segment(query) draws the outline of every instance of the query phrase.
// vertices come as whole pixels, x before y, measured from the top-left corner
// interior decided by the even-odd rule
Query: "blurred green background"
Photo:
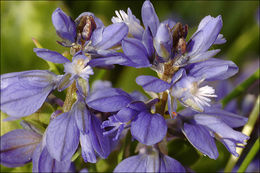
[[[51,21],[52,12],[59,7],[74,19],[81,13],[87,11],[93,12],[98,17],[102,19],[105,25],[111,24],[111,18],[115,15],[114,11],[121,9],[125,11],[130,7],[134,15],[141,20],[141,9],[143,1],[104,1],[1,1],[1,74],[11,72],[36,69],[47,69],[48,67],[46,62],[36,56],[32,50],[35,47],[31,38],[36,38],[41,44],[45,48],[61,52],[68,51],[64,48],[55,42],[60,39],[56,33]],[[241,68],[238,75],[254,66],[259,66],[259,12],[256,11],[259,9],[259,1],[152,1],[160,21],[169,18],[189,25],[189,33],[188,38],[195,31],[201,19],[207,15],[216,16],[221,15],[223,20],[223,27],[221,32],[228,41],[223,45],[213,47],[223,50],[215,57],[232,60]],[[149,69],[136,69],[129,67],[116,66],[115,69],[107,71],[102,75],[102,70],[95,70],[98,77],[91,76],[91,80],[99,78],[113,81],[113,86],[122,88],[129,92],[136,90],[143,91],[135,82],[135,78],[139,75],[144,74],[150,74],[155,75],[155,73]],[[217,161],[211,160],[203,156],[201,163],[208,163],[204,166],[198,163],[192,166],[194,170],[210,170],[215,171],[223,167],[229,155],[223,145],[219,145],[221,150],[220,155]],[[12,129],[18,128],[15,124],[10,122],[6,123],[1,122],[1,135]],[[4,168],[5,171],[11,171],[15,172],[20,171],[30,170],[30,164],[22,168],[8,169]],[[256,86],[247,91],[256,95],[258,92],[259,82]],[[179,157],[180,160],[184,159]]]

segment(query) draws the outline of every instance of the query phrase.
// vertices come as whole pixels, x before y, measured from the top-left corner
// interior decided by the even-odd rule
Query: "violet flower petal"
[[[147,145],[152,145],[159,142],[163,139],[166,134],[167,130],[167,125],[165,120],[161,115],[157,114],[153,114],[144,111],[139,114],[138,114],[136,119],[132,121],[131,126],[131,132],[132,136],[140,142]]]
[[[171,85],[175,84],[182,76],[186,76],[186,72],[184,68],[182,68],[178,70],[173,76],[171,81]]]
[[[18,167],[23,165],[31,161],[33,154],[34,151],[38,144],[41,142],[42,136],[34,132],[22,129],[17,129],[4,134],[0,139],[1,143],[0,154],[0,163],[5,166],[10,167]]]
[[[217,50],[212,50],[204,52],[199,53],[191,58],[189,61],[189,63],[194,63],[199,62],[203,61],[201,62],[205,61],[214,56],[221,51],[219,50],[221,49],[215,49]]]
[[[183,132],[191,144],[200,151],[204,154],[208,155],[211,158],[216,160],[218,156],[218,153],[217,148],[215,142],[213,138],[210,134],[206,128],[200,125],[196,125],[192,124],[184,123]]]
[[[152,4],[149,0],[146,0],[143,4],[141,11],[142,19],[143,23],[145,27],[145,28],[149,27],[152,33],[152,36],[155,37],[157,30],[158,25],[159,27],[159,19]]]
[[[68,62],[70,62],[67,58],[60,54],[60,53],[46,49],[40,48],[34,48],[33,50],[36,54],[39,57],[45,60],[50,61],[54,63],[57,63],[62,64]]]
[[[132,156],[125,159],[117,165],[117,166],[114,170],[113,172],[145,172],[146,170],[146,158],[141,155],[136,155],[138,156]]]
[[[38,164],[39,168],[38,172],[67,172],[69,170],[71,163],[70,159],[62,162],[58,161],[51,157],[46,147],[44,147],[39,158],[39,162]]]
[[[245,140],[249,139],[249,137],[238,131],[233,130],[233,129],[226,124],[219,118],[218,117],[204,114],[196,114],[194,117],[195,120],[198,124],[206,126],[206,127],[220,135],[222,139],[223,138],[232,139],[232,140],[245,144]]]
[[[114,172],[185,172],[185,170],[183,166],[176,160],[167,156],[157,152],[158,153],[148,154],[140,154],[136,156],[132,156],[126,159],[125,159],[121,162],[117,166],[114,170]]]
[[[126,24],[124,23],[116,23],[108,26],[103,30],[102,36],[102,40],[96,45],[94,45],[97,49],[101,49],[105,50],[110,48],[120,43],[122,39],[126,36],[128,32],[128,28]]]
[[[88,106],[94,109],[98,110],[102,112],[113,112],[117,111],[121,109],[131,102],[132,100],[131,96],[129,95],[125,92],[120,89],[114,88],[105,88],[102,90],[98,90],[94,92],[86,98],[86,102]]]
[[[169,30],[167,25],[162,23],[161,23],[158,28],[156,35],[153,42],[155,49],[158,55],[164,59],[166,61],[170,58],[171,52],[172,46],[173,48],[173,43],[172,36]]]
[[[148,109],[146,105],[143,102],[139,101],[133,101],[135,102],[131,102],[127,107],[122,108],[118,113],[112,116],[108,117],[108,120],[104,121],[103,122],[101,126],[103,129],[107,127],[113,127],[113,128],[109,130],[104,132],[103,135],[108,135],[113,133],[116,131],[117,131],[116,135],[113,139],[114,141],[118,140],[118,139],[120,135],[124,129],[128,122],[135,118],[135,116],[141,112],[141,111],[145,111]]]
[[[93,115],[91,116],[90,129],[90,138],[95,151],[100,157],[104,159],[107,158],[111,151],[109,140],[110,139],[106,136],[103,136],[103,134],[104,130],[101,127],[101,121]]]
[[[162,92],[170,88],[171,86],[170,84],[162,80],[157,78],[158,77],[151,76],[147,76],[141,75],[143,76],[139,76],[136,78],[136,82],[137,84],[142,86],[144,90],[149,91],[151,91],[157,93]]]
[[[219,80],[223,80],[228,78],[234,75],[238,72],[238,67],[231,61],[222,60],[213,58],[210,58],[209,60],[197,63],[191,65],[191,67],[189,71],[189,75],[191,75],[195,77],[203,77],[208,81]]]
[[[176,160],[166,155],[162,155],[161,153],[162,156],[160,158],[160,168],[159,172],[185,172],[185,168]]]
[[[27,71],[20,73],[14,73],[19,75],[17,76],[11,74],[5,74],[1,75],[1,110],[11,116],[16,117],[21,117],[29,115],[37,111],[42,105],[51,91],[56,87],[57,80],[58,80],[56,75],[48,71],[38,70],[33,70],[31,71]]]
[[[103,35],[102,34],[104,30],[104,27],[98,27],[100,28],[96,28],[93,32],[91,38],[91,45],[95,46],[96,45],[100,42],[102,41],[102,37]]]
[[[76,42],[75,41],[76,35],[76,26],[73,20],[68,16],[59,8],[58,8],[53,12],[52,17],[52,22],[55,28],[58,35],[63,39],[68,40],[72,43]]]
[[[115,115],[116,119],[120,121],[120,122],[124,122],[125,123],[131,120],[132,119],[138,114],[142,111],[143,111],[147,110],[147,106],[142,102],[140,101],[136,101],[131,103],[130,104],[123,108]]]
[[[145,67],[151,66],[150,65],[150,64],[147,51],[145,47],[141,41],[137,39],[133,38],[125,38],[122,42],[122,48],[126,56],[134,63],[136,68]]]
[[[220,140],[224,145],[230,153],[236,157],[240,156],[239,155],[236,151],[237,150],[237,146],[235,141],[228,139],[220,139]]]
[[[101,122],[94,116],[96,115],[91,115],[89,119],[90,123],[89,121],[90,128],[89,126],[89,133],[85,133],[85,134],[80,133],[80,141],[82,149],[82,156],[85,162],[89,162],[94,163],[97,161],[95,153],[96,153],[101,157],[106,159],[111,151],[110,146],[109,139],[107,136],[103,136],[104,129],[101,129]]]
[[[241,127],[247,123],[248,118],[241,116],[238,115],[224,110],[215,106],[211,106],[209,107],[205,107],[205,114],[210,115],[212,115],[221,119],[224,123],[233,128]]]
[[[75,116],[76,123],[79,130],[82,134],[89,133],[89,126],[90,128],[89,120],[91,115],[89,111],[86,106],[85,102],[82,100],[78,100],[77,102],[73,104],[70,114],[73,116]],[[78,97],[80,97],[79,95]]]
[[[146,28],[143,33],[142,41],[144,46],[146,47],[144,48],[146,48],[149,59],[152,63],[153,60],[152,57],[154,53],[155,50],[153,44],[153,39],[152,34],[149,28]]]
[[[99,67],[111,65],[117,64],[122,65],[128,65],[129,61],[129,58],[127,57],[123,54],[118,52],[119,53],[114,53],[110,55],[107,55],[103,57],[92,59],[90,60],[88,64],[92,67]]]
[[[46,136],[46,145],[51,156],[57,160],[58,161],[70,160],[77,148],[79,143],[79,133],[74,116],[69,113],[71,112],[67,112],[62,114],[60,114],[56,119],[52,120],[47,129]]]
[[[144,102],[148,100],[148,98],[140,92],[138,91],[134,91],[130,93],[130,95],[133,99],[135,101],[143,101]]]
[[[208,22],[212,22],[210,21],[214,18],[209,15],[205,17],[201,20],[201,21],[199,25],[197,30],[199,30],[204,29],[202,28],[206,26]],[[222,34],[219,34],[217,38],[214,43],[215,44],[222,44],[226,42],[226,40],[223,36]]]
[[[236,149],[237,143],[242,144],[246,144],[245,140],[248,140],[249,138],[249,137],[238,131],[233,130],[233,129],[223,122],[218,118],[217,117],[203,114],[198,114],[194,116],[194,118],[197,123],[205,126],[218,135],[218,138],[234,156],[238,156],[239,155],[236,151]]]
[[[160,162],[161,162],[159,154],[159,152],[157,152],[150,154],[146,154],[146,166],[145,164],[146,171],[144,172],[159,172],[161,171],[160,166],[161,166]]]
[[[217,45],[226,43],[226,40],[222,34],[219,34],[217,38],[214,43],[215,44]]]
[[[82,154],[82,158],[83,158],[85,162],[96,163],[97,160],[95,152],[91,141],[90,134],[91,133],[88,133],[84,134],[80,133],[80,143],[82,151],[81,150]]]
[[[208,50],[210,48],[217,38],[219,34],[223,24],[221,16],[220,15],[215,18],[211,17],[209,18],[211,19],[204,23],[205,20],[202,19],[202,24],[191,38],[188,44],[187,51],[188,49],[189,55],[193,55],[199,52],[204,52]],[[207,18],[208,16],[204,17]]]
[[[33,164],[32,172],[39,172],[39,160],[42,150],[42,143],[43,142],[39,143],[33,153],[32,158],[32,166]]]

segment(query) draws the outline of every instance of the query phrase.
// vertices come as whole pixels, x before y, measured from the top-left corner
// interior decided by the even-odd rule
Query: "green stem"
[[[250,136],[251,133],[253,129],[259,114],[260,98],[260,94],[257,99],[254,107],[251,113],[250,114],[249,119],[247,123],[244,127],[242,131],[242,133],[248,136]],[[231,172],[234,167],[236,163],[239,158],[240,157],[234,157],[236,156],[231,155],[229,160],[224,171],[225,172]],[[237,148],[237,150],[236,150],[239,155],[241,155],[243,148]]]
[[[260,69],[259,69],[247,79],[244,81],[239,85],[230,93],[222,100],[223,107],[224,106],[231,101],[231,100],[245,92],[247,88],[252,85],[255,81],[259,79],[260,75]]]
[[[65,100],[64,102],[63,109],[64,112],[68,112],[71,108],[76,99],[76,94],[75,96],[76,92],[75,94],[76,90],[76,84],[74,81],[73,84],[68,87]]]
[[[259,150],[259,146],[260,138],[258,138],[249,152],[243,162],[239,168],[237,172],[244,172],[250,163],[253,159],[255,155],[256,155]]]

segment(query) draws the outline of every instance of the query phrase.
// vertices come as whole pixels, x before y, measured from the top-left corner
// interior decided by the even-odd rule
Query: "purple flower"
[[[172,33],[170,33],[169,29],[169,25],[166,23],[161,23],[158,28],[157,32],[154,38],[153,44],[157,54],[161,57],[162,57],[164,61],[168,61],[172,56],[173,42],[173,38]]]
[[[103,135],[104,130],[102,129],[101,128],[101,121],[92,114],[90,118],[89,126],[89,133],[80,133],[80,142],[82,149],[82,156],[85,162],[97,163],[96,162],[96,155],[97,155],[104,159],[107,158],[111,151],[110,142],[108,137]]]
[[[228,78],[232,76],[237,73],[238,69],[236,65],[233,62],[211,58],[211,59],[201,62],[192,64],[186,67],[187,71],[187,74],[183,73],[182,78],[180,78],[172,88],[171,91],[171,95],[180,100],[185,106],[189,106],[198,111],[203,111],[203,107],[210,106],[209,102],[211,101],[210,98],[217,97],[215,91],[212,87],[205,84],[205,82],[208,81],[223,80]],[[204,85],[200,87],[203,83]]]
[[[132,66],[137,68],[144,67],[149,67],[152,65],[156,55],[154,55],[155,51],[153,45],[153,37],[155,37],[159,24],[159,20],[157,15],[152,4],[149,0],[147,0],[143,3],[142,10],[142,20],[145,27],[145,29],[142,33],[142,38],[139,33],[138,37],[132,38],[125,38],[122,42],[122,46],[124,53],[129,59],[128,61],[123,64],[123,65]],[[131,29],[130,30],[139,30],[140,26],[138,25],[131,25]],[[137,28],[133,29],[133,27]]]
[[[185,172],[185,168],[176,160],[168,156],[163,154],[156,149],[152,147],[147,147],[145,148],[141,148],[138,155],[129,157],[121,162],[117,166],[114,170],[114,172]]]
[[[83,97],[78,93],[78,99],[73,105],[70,111],[65,113],[61,114],[53,120],[52,120],[47,129],[46,136],[46,145],[49,152],[52,157],[59,161],[70,159],[75,152],[78,147],[80,141],[82,151],[82,155],[85,162],[89,162],[96,163],[96,155],[105,158],[109,155],[110,151],[109,138],[103,136],[103,131],[100,126],[102,125],[100,121],[91,110],[89,110],[85,102]]]
[[[68,16],[59,8],[58,8],[53,12],[52,17],[52,22],[56,30],[56,32],[62,39],[67,40],[71,43],[74,43],[76,38],[76,25],[74,21]]]
[[[93,75],[94,74],[92,68],[88,65],[89,61],[89,58],[88,58],[80,51],[73,56],[72,61],[73,62],[70,61],[65,57],[57,52],[48,50],[49,49],[34,48],[34,52],[42,59],[56,63],[60,63],[64,64],[64,68],[65,74],[60,78],[59,82],[57,87],[59,92],[65,89],[69,86],[76,80],[78,90],[80,91],[82,95],[86,96],[87,95],[89,86],[88,85],[88,81],[89,75]]]
[[[142,41],[139,40],[134,38],[125,38],[122,42],[122,48],[124,52],[124,53],[129,59],[128,63],[127,63],[124,65],[130,66],[137,67],[135,68],[147,67],[151,66],[150,60],[150,55],[154,54],[147,51],[154,51],[151,49],[148,50],[142,42]]]
[[[225,43],[225,40],[222,35],[219,34],[223,24],[222,25],[222,20],[221,16],[219,16],[215,18],[210,16],[206,16],[206,17],[202,19],[197,30],[192,36],[187,45],[187,52],[182,59],[187,59],[186,63],[178,64],[178,65],[182,66],[186,64],[202,61],[203,61],[212,57],[217,54],[220,50],[219,49],[215,50],[212,50],[208,51],[209,48],[214,44],[221,44]]]
[[[2,136],[1,137],[1,164],[8,167],[18,167],[23,165],[31,161],[33,153],[37,146],[41,141],[42,137],[41,135],[31,131],[22,129],[18,129],[9,132]]]
[[[33,70],[31,71],[17,72],[13,73],[9,73],[1,75],[1,110],[11,116],[18,118],[29,115],[37,111],[42,105],[46,99],[50,92],[56,88],[60,77],[48,71],[40,70]]]
[[[223,110],[217,106],[212,106],[210,107],[205,107],[204,113],[198,113],[189,109],[180,112],[181,118],[183,122],[182,130],[185,135],[194,147],[201,151],[203,154],[207,155],[211,158],[216,159],[218,155],[217,149],[213,137],[214,137],[220,141],[225,145],[229,152],[235,156],[238,156],[238,153],[236,151],[236,147],[241,147],[247,143],[244,141],[249,139],[249,137],[239,132],[232,129],[238,127],[243,126],[247,122],[247,118],[241,117],[237,115]]]
[[[105,89],[95,91],[86,98],[86,102],[88,106],[96,110],[103,112],[114,112],[118,111],[129,104],[132,100],[131,96],[125,92],[120,89],[114,88],[103,88]]]
[[[93,30],[99,27],[102,27],[103,25],[102,21],[99,18],[95,17],[93,13],[87,12],[82,13],[78,18],[74,21],[68,16],[59,8],[58,8],[53,12],[52,17],[52,22],[56,30],[56,32],[63,40],[63,42],[58,42],[62,45],[72,47],[70,46],[75,46],[75,44],[84,44],[84,42],[89,40],[92,32],[93,32]]]
[[[129,60],[125,57],[122,53],[115,51],[117,50],[112,47],[116,47],[120,45],[123,38],[127,35],[128,31],[128,26],[124,23],[115,23],[110,25],[106,27],[100,24],[97,24],[97,17],[96,20],[97,27],[90,33],[89,39],[84,44],[78,45],[77,44],[73,47],[72,48],[73,52],[78,52],[76,51],[81,50],[85,53],[89,55],[90,60],[89,65],[93,67],[109,67],[115,64],[120,64],[122,65]],[[76,19],[76,21],[81,18],[89,14],[86,12],[82,14]]]
[[[136,18],[132,13],[131,9],[129,7],[127,10],[127,14],[122,10],[117,11],[117,9],[115,12],[117,16],[118,17],[112,17],[111,21],[114,23],[118,23],[123,22],[127,25],[129,29],[128,33],[133,36],[133,37],[141,40],[144,30],[140,23],[139,19]]]
[[[211,59],[202,62],[196,63],[189,65],[185,68],[180,69],[174,74],[172,78],[167,80],[167,82],[152,76],[140,76],[136,78],[136,82],[143,87],[146,91],[158,93],[165,91],[169,93],[168,99],[168,103],[169,113],[175,112],[176,106],[176,99],[186,106],[191,107],[195,110],[199,111],[203,111],[203,107],[210,106],[210,98],[217,97],[214,90],[211,86],[205,85],[206,80],[207,81],[224,80],[237,73],[238,69],[234,63],[230,61],[221,60],[210,58]],[[172,95],[174,98],[173,100]]]
[[[144,103],[140,101],[134,101],[132,97],[121,90],[116,89],[112,88],[106,88],[96,92],[88,98],[86,100],[87,105],[94,109],[104,112],[116,112],[114,115],[110,116],[108,120],[102,123],[102,128],[113,127],[112,129],[104,133],[104,135],[107,135],[117,131],[116,135],[113,140],[117,140],[124,129],[129,125],[131,126],[131,132],[132,136],[140,142],[147,145],[151,145],[160,142],[166,134],[167,130],[166,120],[161,116],[162,115],[150,113],[151,106],[157,102],[154,102],[149,106]]]
[[[74,117],[71,113],[72,112],[67,112],[62,114],[61,114],[51,121],[47,129],[46,134],[46,145],[49,152],[52,157],[59,161],[68,160],[70,160],[77,148],[79,143],[79,131],[77,127],[76,121]]]
[[[132,136],[140,142],[147,145],[152,145],[157,143],[161,141],[165,136],[167,132],[167,125],[165,120],[164,117],[159,114],[153,114],[146,110],[143,110],[143,111],[139,113],[131,123],[131,132]]]
[[[100,19],[96,17],[93,13],[85,12],[79,15],[74,22],[69,16],[67,16],[61,9],[57,8],[53,13],[52,18],[53,24],[55,28],[57,33],[63,40],[63,42],[58,42],[62,45],[67,47],[71,47],[70,53],[73,55],[80,51],[88,54],[89,64],[93,67],[99,66],[100,67],[109,67],[114,64],[124,64],[129,60],[121,53],[115,51],[112,47],[120,45],[122,39],[126,36],[128,32],[128,26],[124,23],[116,23],[105,27]],[[49,51],[47,56],[47,49],[38,50],[34,51],[38,54],[37,55],[46,60],[51,61],[55,63],[65,63],[67,60],[62,57],[59,53],[53,51]],[[39,51],[43,51],[44,54],[41,56]],[[55,59],[60,56],[59,60]]]
[[[183,25],[170,20],[166,20],[160,23],[157,15],[151,2],[146,0],[142,7],[142,19],[145,29],[142,33],[142,39],[138,38],[139,39],[124,39],[122,43],[122,47],[126,56],[129,58],[129,61],[122,65],[134,66],[135,68],[146,67],[153,65],[153,69],[158,72],[163,73],[164,69],[163,70],[164,63],[168,62],[172,64],[173,67],[182,67],[195,62],[204,61],[216,55],[220,50],[207,50],[214,44],[222,44],[226,42],[225,38],[220,33],[222,26],[222,21],[221,16],[215,17],[207,16],[201,21],[197,30],[186,44],[185,38],[186,38],[188,30],[187,25],[183,26]],[[131,25],[132,30],[137,30],[141,25],[135,25]],[[126,19],[127,15],[121,11],[121,15]]]
[[[69,170],[71,164],[71,160],[60,162],[52,158],[46,148],[44,139],[45,135],[40,134],[36,129],[36,128],[29,124],[25,122],[23,123],[27,129],[19,129],[11,131],[2,136],[1,137],[1,153],[0,151],[1,164],[8,167],[18,167],[23,165],[31,161],[33,162],[33,172],[58,172],[65,171]]]
[[[194,110],[203,111],[203,107],[208,106],[210,106],[209,102],[212,101],[209,99],[213,97],[217,97],[215,94],[215,90],[211,87],[207,85],[200,87],[200,85],[204,80],[205,79],[196,78],[189,76],[180,79],[172,88],[171,92],[172,96],[180,100],[185,106],[189,106],[193,108]]]
[[[145,27],[145,28],[149,28],[149,30],[150,30],[153,37],[156,35],[157,29],[159,25],[159,19],[152,4],[149,0],[146,0],[143,4],[141,11],[142,19],[143,23]]]

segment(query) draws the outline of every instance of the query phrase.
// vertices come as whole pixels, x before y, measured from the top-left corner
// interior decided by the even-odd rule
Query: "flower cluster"
[[[168,19],[160,22],[151,1],[146,0],[141,8],[142,22],[134,16],[129,7],[127,13],[122,10],[116,12],[116,17],[112,18],[112,25],[104,26],[103,22],[91,12],[85,12],[81,14],[74,20],[58,8],[52,13],[52,22],[61,41],[56,41],[61,45],[69,49],[70,55],[66,56],[60,53],[42,48],[33,48],[38,57],[55,64],[63,64],[65,74],[59,75],[47,70],[38,70],[10,73],[1,75],[1,111],[11,116],[6,120],[15,120],[39,112],[41,108],[48,99],[56,94],[49,95],[55,90],[62,93],[66,89],[66,97],[52,114],[47,128],[42,131],[29,122],[21,121],[24,128],[9,132],[1,137],[1,164],[10,167],[15,167],[23,165],[33,160],[33,172],[48,172],[73,171],[71,160],[76,151],[81,153],[85,162],[96,163],[99,157],[105,159],[119,145],[119,141],[129,132],[134,140],[139,142],[137,147],[138,155],[131,156],[122,161],[113,171],[118,172],[183,172],[187,169],[181,163],[167,155],[167,148],[165,144],[175,135],[167,132],[171,128],[184,134],[180,137],[185,137],[197,150],[213,159],[217,159],[218,155],[215,139],[223,143],[230,153],[237,157],[236,147],[243,147],[249,137],[233,129],[245,125],[247,119],[222,109],[220,105],[213,100],[218,96],[209,82],[227,79],[237,73],[238,67],[231,61],[213,58],[220,50],[211,50],[212,45],[221,44],[227,42],[221,33],[222,21],[221,16],[214,17],[208,16],[202,19],[195,33],[186,41],[188,26]],[[89,79],[94,73],[93,68],[113,68],[115,64],[137,68],[143,68],[148,67],[157,73],[159,77],[142,75],[136,78],[136,83],[142,87],[151,97],[150,99],[138,92],[128,93],[118,88],[113,88],[109,81],[95,81],[90,88]]]

